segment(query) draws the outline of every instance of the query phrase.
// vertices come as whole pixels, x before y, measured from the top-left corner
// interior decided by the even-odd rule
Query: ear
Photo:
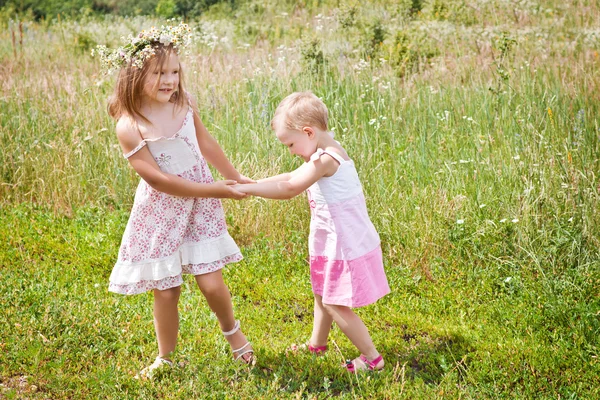
[[[315,135],[314,129],[310,127],[306,126],[302,128],[302,132],[303,132],[308,135],[308,136],[311,140]]]

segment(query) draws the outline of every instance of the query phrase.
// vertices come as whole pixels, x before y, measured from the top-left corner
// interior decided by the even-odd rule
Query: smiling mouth
[[[173,89],[159,89],[159,91],[164,93],[168,93],[173,91]]]

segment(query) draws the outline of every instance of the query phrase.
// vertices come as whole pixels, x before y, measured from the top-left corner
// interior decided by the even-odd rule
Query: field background
[[[314,1],[124,1],[9,2],[0,2],[0,269],[0,399],[148,398],[458,398],[519,398],[588,399],[600,397],[600,175],[600,73],[600,6],[597,1],[474,0]],[[183,365],[150,383],[133,380],[133,375],[156,356],[150,294],[127,297],[107,293],[107,284],[139,179],[122,157],[105,107],[116,77],[103,75],[89,51],[97,44],[118,46],[122,37],[169,21],[185,19],[193,28],[196,42],[184,60],[186,87],[198,97],[203,121],[241,172],[255,178],[290,170],[299,165],[276,140],[268,125],[277,103],[292,91],[309,89],[324,99],[331,113],[331,128],[357,164],[373,221],[381,236],[391,294],[372,306],[359,310],[387,364],[382,373],[351,376],[338,367],[342,360],[358,356],[348,340],[334,328],[326,357],[285,353],[290,344],[305,342],[311,331],[312,300],[306,256],[309,213],[304,196],[285,202],[261,200],[224,201],[230,230],[246,258],[224,272],[242,325],[257,351],[258,363],[252,370],[231,362],[227,343],[198,289],[187,279],[181,299],[181,331],[176,360]]]

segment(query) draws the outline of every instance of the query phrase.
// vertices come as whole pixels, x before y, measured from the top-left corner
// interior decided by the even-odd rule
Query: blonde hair
[[[149,123],[147,118],[140,112],[143,88],[147,75],[156,69],[161,70],[164,64],[171,54],[178,54],[172,45],[165,46],[161,43],[154,45],[155,55],[152,59],[145,61],[141,69],[137,67],[131,62],[120,70],[115,88],[113,94],[109,99],[108,112],[112,118],[117,119],[126,114],[134,118],[137,117]],[[171,97],[171,101],[175,103],[176,107],[182,107],[184,103],[184,95],[183,72],[180,64],[179,71],[179,83],[177,89]],[[157,89],[160,81],[157,79],[155,89]]]
[[[275,130],[275,122],[281,118],[285,128],[292,130],[301,130],[306,126],[313,126],[326,131],[328,130],[328,110],[324,102],[310,91],[296,92],[289,95],[281,101],[276,110],[273,118],[271,122],[271,127]]]

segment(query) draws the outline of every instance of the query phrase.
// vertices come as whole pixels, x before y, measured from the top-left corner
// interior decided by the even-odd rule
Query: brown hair
[[[161,69],[168,58],[172,53],[178,54],[172,45],[166,46],[158,42],[154,47],[155,52],[155,56],[144,63],[142,69],[138,68],[131,62],[126,66],[120,70],[115,88],[113,94],[109,99],[108,112],[112,118],[117,119],[126,114],[134,118],[139,118],[149,123],[147,118],[140,112],[142,96],[143,86],[147,76],[155,69]],[[183,72],[180,64],[179,75],[179,83],[177,89],[171,97],[171,101],[175,103],[176,107],[182,107],[184,103],[184,95]],[[157,80],[156,85],[160,82]]]
[[[306,126],[313,126],[326,131],[328,130],[328,110],[324,102],[310,91],[295,92],[283,99],[276,109],[275,114],[271,122],[271,128],[275,128],[274,123],[279,118],[283,118],[282,121],[287,129],[294,130],[300,130]]]

